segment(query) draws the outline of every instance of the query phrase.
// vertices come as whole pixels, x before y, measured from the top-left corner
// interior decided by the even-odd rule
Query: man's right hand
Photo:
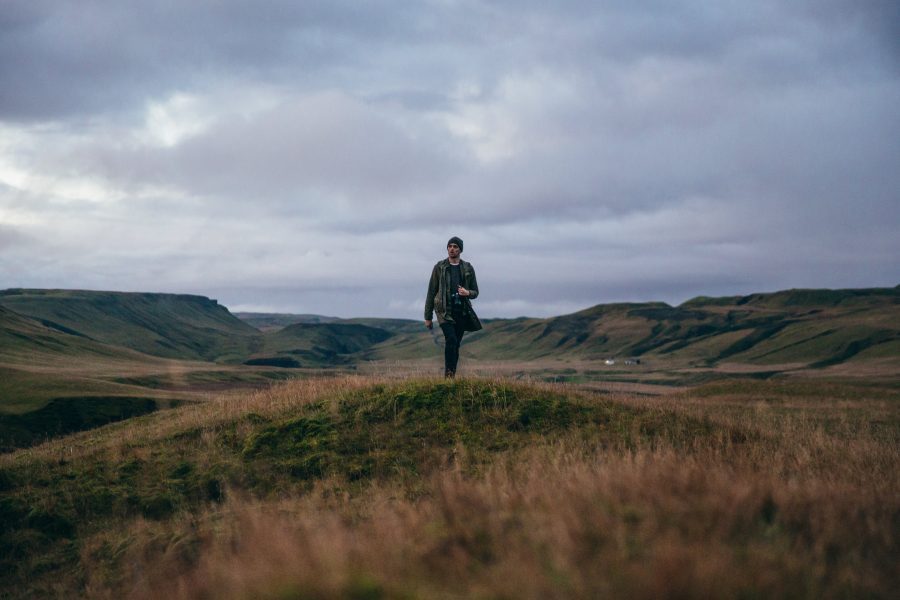
[[[425,324],[426,328],[431,329],[432,329],[433,325],[433,321],[431,320],[425,320]]]

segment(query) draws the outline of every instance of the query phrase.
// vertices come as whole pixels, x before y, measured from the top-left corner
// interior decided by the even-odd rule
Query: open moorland
[[[351,373],[412,376],[439,372],[441,339],[426,332],[419,321],[394,319],[339,319],[325,316],[241,313],[239,318],[213,300],[196,295],[12,289],[0,292],[0,450],[25,446],[58,435],[189,402],[201,402],[226,391],[258,389],[279,380]],[[600,305],[574,314],[544,319],[488,319],[484,330],[466,337],[462,350],[463,366],[469,374],[583,384],[602,389],[665,393],[674,388],[734,377],[762,379],[792,377],[900,383],[900,287],[854,290],[796,290],[739,297],[697,298],[675,307],[660,303]]]
[[[484,330],[465,339],[460,380],[439,381],[440,342],[413,320],[336,318],[312,315],[233,314],[213,300],[197,296],[54,290],[0,291],[0,549],[0,597],[355,598],[588,598],[601,597],[806,598],[893,597],[900,584],[900,287],[868,290],[797,290],[732,298],[698,298],[675,308],[661,303],[604,305],[557,318],[488,320]]]
[[[681,390],[665,396],[585,391],[567,384],[538,384],[486,378],[457,379],[346,377],[301,379],[239,396],[223,396],[135,418],[0,456],[0,573],[4,594],[11,597],[186,598],[594,598],[818,598],[893,597],[900,581],[897,568],[900,495],[898,444],[900,393],[896,388],[807,381],[730,380]]]
[[[468,335],[464,343],[469,356],[484,361],[599,361],[611,358],[642,358],[659,368],[750,366],[771,373],[788,373],[806,369],[823,370],[852,361],[895,366],[900,353],[900,287],[851,290],[795,290],[738,297],[696,298],[676,307],[661,303],[606,304],[554,318],[487,319],[484,331]],[[108,347],[125,348],[141,355],[181,360],[313,368],[353,365],[380,360],[410,361],[433,354],[432,340],[417,320],[385,319],[340,319],[311,315],[232,314],[214,300],[199,296],[58,290],[10,290],[0,291],[0,332],[4,359],[37,352],[109,354]]]

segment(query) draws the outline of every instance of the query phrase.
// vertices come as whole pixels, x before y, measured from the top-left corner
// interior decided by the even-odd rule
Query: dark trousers
[[[456,318],[454,322],[446,322],[440,325],[445,338],[445,376],[450,377],[455,376],[459,357],[459,349],[464,333],[462,318]]]

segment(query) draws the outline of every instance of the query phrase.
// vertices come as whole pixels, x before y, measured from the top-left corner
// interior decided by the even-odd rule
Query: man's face
[[[454,259],[459,257],[460,253],[460,249],[458,245],[454,243],[452,243],[447,246],[448,253],[448,257]]]

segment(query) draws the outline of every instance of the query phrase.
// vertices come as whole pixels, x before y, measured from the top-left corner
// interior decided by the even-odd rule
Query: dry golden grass
[[[377,480],[358,488],[334,477],[275,500],[261,501],[232,490],[226,503],[158,522],[136,520],[124,531],[100,532],[85,542],[81,551],[88,595],[97,597],[174,598],[596,598],[798,598],[892,597],[900,585],[897,536],[900,523],[900,458],[897,395],[827,386],[804,390],[743,383],[727,389],[655,398],[626,394],[604,395],[613,402],[667,414],[706,417],[721,425],[723,434],[671,444],[648,441],[620,447],[601,446],[576,436],[521,452],[503,454],[486,468],[472,469],[460,448],[453,463],[419,481]],[[120,444],[134,445],[194,426],[210,429],[251,412],[275,417],[335,391],[363,389],[385,379],[357,377],[296,382],[240,398],[223,399],[142,420]],[[32,451],[32,459],[48,459],[62,448],[54,442]],[[750,434],[737,442],[723,432],[737,428]],[[102,556],[117,555],[114,570]]]
[[[701,597],[730,598],[749,593],[766,597],[839,597],[851,591],[883,595],[897,581],[889,575],[895,543],[892,519],[896,517],[896,498],[877,488],[860,497],[858,488],[822,480],[788,481],[760,472],[750,475],[698,457],[687,459],[675,452],[640,452],[607,460],[562,451],[500,465],[474,481],[456,472],[443,472],[428,482],[429,494],[416,500],[405,499],[403,488],[376,486],[354,499],[338,495],[326,483],[305,497],[268,504],[237,500],[221,510],[166,527],[138,525],[133,533],[144,540],[132,550],[139,573],[131,573],[134,597],[233,598],[282,597],[340,597],[367,589],[373,597],[435,597],[454,596],[527,598],[621,596],[644,598]]]

